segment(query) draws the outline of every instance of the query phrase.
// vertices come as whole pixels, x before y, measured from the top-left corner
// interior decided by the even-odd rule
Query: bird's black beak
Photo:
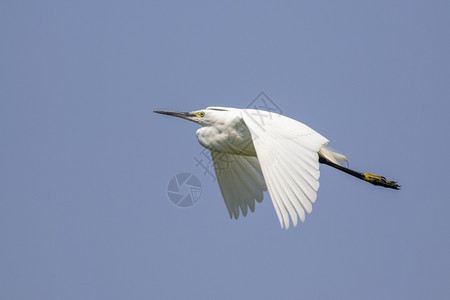
[[[181,118],[191,120],[189,119],[196,116],[196,115],[192,113],[188,112],[182,112],[164,111],[154,111],[154,113],[163,114],[171,116],[179,117]]]

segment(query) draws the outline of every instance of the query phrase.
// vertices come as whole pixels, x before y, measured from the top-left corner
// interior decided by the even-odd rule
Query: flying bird
[[[298,219],[305,221],[305,212],[309,214],[312,210],[312,204],[316,201],[320,175],[319,164],[325,164],[372,184],[397,190],[401,187],[394,181],[387,180],[383,176],[355,171],[343,166],[340,162],[347,162],[346,156],[338,153],[328,147],[328,140],[305,124],[279,114],[262,110],[229,108],[225,107],[209,107],[205,109],[191,112],[155,111],[155,113],[178,117],[200,124],[202,127],[195,132],[200,144],[210,150],[217,179],[222,195],[230,216],[237,219],[240,213],[246,216],[249,208],[253,213],[255,209],[255,201],[259,202],[263,201],[263,192],[268,190],[278,217],[281,227],[288,229],[290,225],[289,217],[295,227],[298,223]]]

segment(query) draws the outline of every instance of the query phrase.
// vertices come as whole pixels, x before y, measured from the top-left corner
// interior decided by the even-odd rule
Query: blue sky
[[[446,1],[342,1],[252,2],[80,1],[2,1],[0,5],[0,129],[0,298],[5,299],[231,299],[281,298],[330,299],[448,299],[450,295],[450,232],[448,182],[450,67],[450,4]],[[322,165],[321,185],[313,211],[299,227],[282,231],[268,194],[252,215],[231,221],[217,185],[195,165],[195,159],[202,150],[195,137],[196,124],[151,113],[155,109],[189,111],[211,106],[245,107],[263,90],[282,110],[285,115],[304,122],[329,139],[331,146],[348,156],[351,168],[377,173],[399,181],[402,191],[388,190],[362,182]],[[185,172],[195,175],[203,186],[200,200],[192,207],[180,209],[169,201],[166,188],[174,175]]]

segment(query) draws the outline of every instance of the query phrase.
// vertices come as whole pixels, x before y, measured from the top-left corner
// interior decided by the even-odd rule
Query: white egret
[[[209,107],[203,110],[188,112],[154,111],[156,113],[174,116],[195,122],[203,126],[196,132],[199,143],[204,147],[210,150],[218,183],[230,217],[239,218],[240,210],[245,217],[249,208],[253,212],[255,208],[255,200],[259,202],[263,201],[263,192],[268,190],[282,228],[289,228],[289,216],[296,227],[299,219],[303,222],[305,218],[305,212],[311,213],[313,204],[316,200],[316,193],[319,187],[319,163],[326,164],[372,184],[394,189],[401,188],[395,181],[388,181],[382,176],[366,173],[357,172],[340,165],[339,161],[347,161],[346,157],[326,147],[328,143],[327,139],[304,124],[284,116],[274,113],[261,110],[228,108],[224,107]]]

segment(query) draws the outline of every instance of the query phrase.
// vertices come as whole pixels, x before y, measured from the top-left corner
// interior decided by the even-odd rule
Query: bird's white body
[[[260,110],[217,107],[210,107],[204,110],[205,115],[198,123],[204,126],[197,130],[197,137],[200,144],[211,151],[217,178],[222,194],[231,217],[239,218],[240,210],[245,217],[249,209],[254,212],[255,206],[255,201],[262,201],[264,191],[268,189],[282,227],[289,228],[289,216],[295,227],[299,219],[304,222],[305,212],[310,213],[312,209],[312,204],[316,199],[316,193],[319,187],[318,179],[320,175],[318,157],[319,151],[328,143],[327,139],[304,124],[278,114]]]

